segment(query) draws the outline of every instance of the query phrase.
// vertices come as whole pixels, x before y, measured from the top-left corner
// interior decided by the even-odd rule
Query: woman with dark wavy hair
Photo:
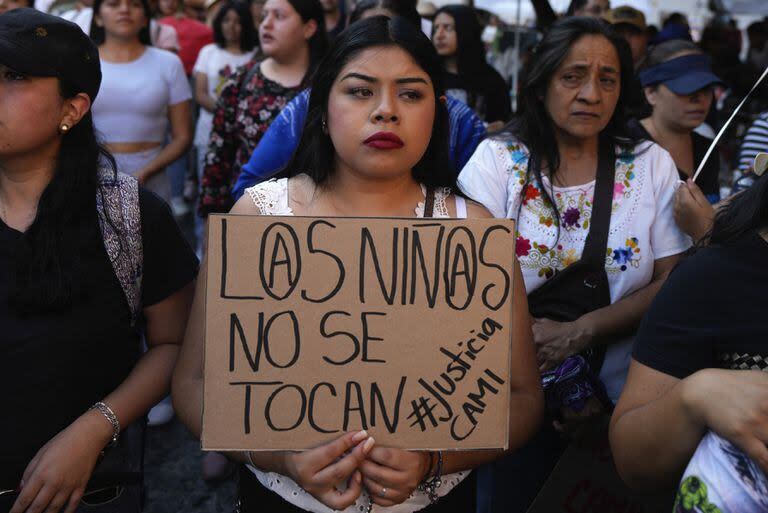
[[[379,16],[356,22],[338,37],[314,77],[307,117],[299,145],[287,168],[290,178],[273,179],[249,188],[231,211],[239,214],[362,217],[488,217],[486,210],[457,194],[447,148],[447,115],[442,96],[440,63],[428,38],[414,24],[402,19]],[[352,513],[371,510],[402,513],[472,511],[475,506],[475,489],[471,469],[501,456],[502,451],[463,451],[447,454],[441,466],[435,453],[379,447],[366,431],[348,433],[328,443],[304,452],[259,452],[231,453],[231,457],[245,463],[240,472],[240,511],[268,511],[281,513],[342,511]],[[509,450],[522,445],[539,422],[542,400],[537,378],[524,292],[518,275],[514,307],[510,412],[515,412],[509,429]],[[174,376],[173,394],[178,415],[197,436],[201,432],[204,287],[199,288],[179,365]],[[421,484],[442,476],[442,483],[432,495],[416,488]]]
[[[72,513],[84,503],[91,512],[101,503],[112,503],[110,511],[140,512],[141,506],[143,416],[167,391],[188,314],[197,262],[165,203],[130,177],[116,172],[113,157],[97,142],[90,108],[99,91],[101,78],[98,50],[76,24],[28,8],[0,15],[0,327],[0,387],[3,391],[0,433],[0,511],[43,511]],[[141,338],[146,339],[147,351],[141,352]]]
[[[448,5],[437,10],[433,21],[432,36],[433,42],[443,62],[445,70],[445,87],[448,95],[470,106],[487,123],[508,121],[511,114],[509,87],[499,73],[486,62],[484,45],[481,39],[482,29],[474,9],[463,5]]]
[[[575,434],[585,420],[610,409],[620,394],[626,376],[634,331],[669,271],[691,243],[675,224],[673,208],[678,179],[675,165],[668,153],[655,143],[637,141],[628,136],[625,111],[634,68],[628,43],[600,20],[577,16],[556,22],[535,50],[521,89],[520,112],[503,135],[484,141],[459,176],[461,190],[486,206],[494,216],[513,218],[518,222],[517,248],[534,323],[532,328],[545,383],[559,383],[566,375],[578,375],[579,397],[557,396],[558,386],[552,385],[548,399],[551,419],[525,457],[507,459],[514,477],[514,491],[500,478],[497,511],[525,511],[565,447],[555,430]]]

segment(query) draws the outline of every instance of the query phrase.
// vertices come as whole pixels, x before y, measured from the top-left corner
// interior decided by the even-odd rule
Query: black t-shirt
[[[711,246],[700,250],[679,264],[670,275],[654,300],[641,325],[635,341],[634,358],[641,363],[666,374],[682,379],[704,368],[753,369],[767,370],[768,364],[768,323],[766,319],[766,288],[768,281],[768,242],[753,232],[730,246]]]
[[[710,201],[719,201],[720,197],[720,187],[719,180],[720,166],[717,152],[714,152],[709,158],[696,182],[699,187]],[[703,159],[708,149],[712,142],[712,140],[702,136],[695,132],[691,133],[693,152],[693,161],[696,169]],[[635,137],[641,138],[656,142],[642,124],[637,119],[631,119],[628,125],[631,134]],[[679,175],[682,180],[686,180],[690,177],[684,172],[678,168]]]
[[[446,72],[444,76],[444,84],[446,92],[449,96],[466,104],[475,111],[480,118],[487,123],[498,121],[506,122],[511,117],[511,109],[509,87],[499,73],[488,65],[486,72],[481,76],[476,76],[472,78],[471,82],[456,74]]]
[[[81,249],[83,298],[61,313],[20,316],[8,305],[13,277],[14,255],[22,234],[0,222],[0,360],[0,489],[17,485],[28,463],[43,445],[95,403],[113,391],[127,376],[141,354],[140,337],[136,329],[131,327],[128,303],[108,258],[94,212],[88,242]],[[152,192],[141,189],[139,195],[144,257],[142,292],[143,306],[151,306],[170,296],[194,279],[197,271],[197,259],[181,233],[166,204]]]

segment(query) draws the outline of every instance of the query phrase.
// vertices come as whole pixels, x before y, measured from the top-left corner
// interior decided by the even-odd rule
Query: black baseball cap
[[[31,8],[19,8],[0,14],[0,63],[20,73],[32,76],[49,77],[57,77],[77,87],[79,91],[88,94],[92,103],[98,92],[102,78],[98,50],[91,40],[76,24]]]

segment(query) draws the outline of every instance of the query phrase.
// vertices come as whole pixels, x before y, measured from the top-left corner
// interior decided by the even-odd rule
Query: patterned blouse
[[[231,190],[240,173],[242,166],[248,162],[250,156],[270,124],[291,99],[301,91],[302,87],[286,87],[265,77],[261,71],[261,62],[253,61],[237,69],[223,85],[213,118],[213,124],[201,182],[201,192],[199,202],[199,214],[204,217],[211,213],[227,212],[231,207],[233,202]]]
[[[496,217],[518,220],[516,250],[527,292],[531,293],[562,270],[580,259],[590,227],[595,181],[570,187],[552,187],[546,175],[543,184],[527,178],[529,155],[528,148],[512,137],[485,139],[460,174],[459,187],[471,198],[481,203]],[[617,148],[612,209],[605,263],[612,304],[649,284],[652,279],[655,260],[685,252],[692,243],[676,225],[673,216],[673,205],[678,179],[676,167],[670,155],[656,143],[644,142],[629,152]],[[629,362],[632,339],[628,338],[613,344],[608,349],[600,376],[612,400],[617,400],[624,382]],[[551,192],[560,218],[555,220],[555,211],[543,193],[544,187]]]

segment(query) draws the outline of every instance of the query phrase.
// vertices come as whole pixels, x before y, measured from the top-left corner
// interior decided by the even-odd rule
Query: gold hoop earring
[[[59,128],[59,132],[62,134],[66,134],[70,130],[70,126],[67,124],[61,124]]]

